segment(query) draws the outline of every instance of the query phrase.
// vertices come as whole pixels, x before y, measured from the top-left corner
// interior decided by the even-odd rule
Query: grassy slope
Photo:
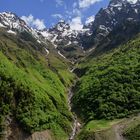
[[[76,140],[94,140],[116,140],[120,139],[135,140],[139,140],[140,138],[139,130],[140,122],[140,116],[133,116],[133,115],[128,118],[117,120],[110,121],[108,120],[92,120],[85,124],[84,126],[78,135],[77,134]]]
[[[110,129],[113,125],[117,124],[120,120],[115,120],[111,121],[107,120],[92,120],[90,121],[84,125],[84,126],[78,135],[77,134],[76,140],[95,140],[93,139],[98,140],[112,140],[112,136],[113,137],[115,136],[114,132]],[[115,140],[115,138],[113,139]]]
[[[39,131],[47,129],[50,129],[58,139],[62,137],[66,139],[71,130],[70,126],[71,126],[72,117],[70,111],[69,113],[68,109],[66,94],[67,90],[66,89],[71,83],[74,77],[68,70],[68,62],[60,58],[57,54],[51,47],[47,46],[50,51],[48,58],[42,49],[44,45],[32,41],[32,39],[27,41],[23,40],[24,38],[22,40],[15,36],[15,37],[6,34],[4,30],[1,30],[0,35],[0,51],[1,49],[0,56],[0,75],[1,79],[0,84],[0,100],[1,120],[0,118],[2,124],[5,120],[5,117],[10,115],[16,119],[23,129],[29,132]],[[3,125],[1,129],[4,127]]]
[[[79,134],[77,138],[79,140],[83,140],[85,139],[90,140],[99,139],[98,135],[99,136],[103,136],[105,140],[107,136],[107,139],[109,140],[109,136],[114,137],[114,133],[111,128],[109,130],[106,128],[110,127],[110,119],[121,118],[126,116],[140,111],[140,90],[139,86],[140,80],[139,82],[140,76],[140,62],[140,37],[138,36],[137,38],[129,42],[124,45],[122,45],[118,48],[107,53],[102,55],[102,56],[91,59],[86,60],[78,66],[78,71],[83,70],[79,75],[83,75],[80,79],[75,88],[76,93],[73,98],[73,102],[74,104],[73,108],[77,111],[80,117],[88,122]],[[133,128],[131,123],[130,127],[131,129],[126,130],[125,135],[131,140],[136,137],[140,138],[138,134],[139,130],[139,125],[134,127]],[[95,133],[95,131],[106,129],[105,134],[103,131],[99,134]],[[99,120],[93,120],[97,118]],[[88,61],[90,63],[85,63]],[[106,119],[108,120],[101,120]]]
[[[98,58],[92,59],[87,66],[83,64],[81,65],[82,69],[85,69],[82,67],[87,67],[87,70],[85,75],[81,77],[79,82],[77,83],[75,96],[73,98],[74,108],[79,108],[80,115],[85,119],[93,119],[91,118],[100,119],[105,118],[107,119],[111,119],[124,117],[135,112],[139,112],[140,105],[139,98],[140,100],[139,77],[139,70],[140,66],[139,62],[140,58],[140,38],[138,37],[137,39],[133,40],[122,46],[120,46],[120,48],[113,51]]]
[[[139,140],[140,138],[140,132],[139,134],[140,130],[140,116],[136,117],[134,117],[134,119],[130,121],[131,122],[126,125],[127,127],[124,129],[123,134],[125,137],[126,138],[128,139],[126,140]]]

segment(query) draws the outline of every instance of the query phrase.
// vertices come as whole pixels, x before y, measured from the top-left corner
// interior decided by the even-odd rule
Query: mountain
[[[55,26],[49,29],[40,30],[34,29],[33,28],[28,26],[24,21],[15,14],[10,12],[2,12],[4,13],[0,13],[0,27],[2,27],[7,29],[7,33],[16,35],[17,34],[21,34],[24,32],[25,32],[33,36],[38,42],[39,43],[45,43],[50,42],[63,58],[67,58],[74,62],[81,57],[85,56],[84,55],[84,53],[81,42],[80,41],[81,36],[86,35],[84,34],[89,35],[91,34],[89,29],[86,27],[80,31],[73,30],[71,29],[69,24],[64,21],[62,21],[58,22]]]
[[[88,54],[89,59],[97,56],[99,57],[99,56],[112,50],[118,47],[119,45],[127,43],[131,38],[135,39],[135,37],[139,34],[140,30],[140,21],[126,21],[121,24],[117,26],[116,27],[116,28],[109,33],[106,37],[99,42],[96,48],[94,48],[94,50]]]
[[[25,31],[31,33],[35,38],[39,38],[37,34],[37,30],[34,29],[28,26],[25,22],[26,21],[24,21],[15,14],[11,12],[2,12],[4,13],[0,13],[0,27],[7,28],[8,31],[7,32],[12,34],[16,34],[16,32],[23,32]]]
[[[84,123],[82,130],[77,134],[76,140],[88,140],[92,139],[97,140],[105,140],[103,139],[112,140],[124,139],[131,140],[136,140],[140,138],[139,132],[140,118],[136,119],[136,122],[131,123],[130,120],[132,120],[133,116],[139,113],[140,104],[139,100],[140,96],[139,83],[139,73],[140,67],[139,63],[140,57],[139,53],[140,51],[140,11],[139,12],[140,5],[140,1],[116,0],[112,0],[107,8],[100,10],[90,28],[93,32],[92,38],[83,38],[85,46],[94,48],[79,64],[74,71],[78,75],[79,79],[74,88],[74,96],[72,97],[73,109]],[[128,123],[122,121],[126,119]],[[112,22],[114,18],[116,22]],[[127,120],[127,116],[129,119]]]
[[[92,35],[89,37],[83,36],[83,41],[82,43],[84,48],[89,47],[96,47],[101,40],[105,38],[108,34],[118,26],[124,22],[129,21],[140,21],[140,2],[139,0],[135,1],[123,0],[111,0],[107,8],[103,8],[99,11],[95,17],[95,19],[92,26],[90,30],[92,31]]]
[[[69,110],[66,93],[73,80],[75,76],[69,70],[72,65],[68,60],[63,58],[49,41],[43,42],[45,41],[40,40],[40,43],[33,34],[35,30],[27,26],[26,23],[12,13],[2,13],[0,16],[1,21],[0,36],[0,134],[0,140],[2,136],[6,137],[3,139],[11,139],[15,140],[22,139],[32,139],[34,138],[39,139],[40,135],[33,134],[38,131],[42,131],[47,130],[41,135],[45,134],[48,137],[59,139],[63,138],[67,140],[72,130],[72,114]]]
[[[91,55],[83,60],[81,62],[78,66],[78,70],[75,70],[79,77],[79,79],[74,88],[74,94],[72,98],[73,109],[77,114],[80,119],[85,123],[81,131],[78,135],[76,140],[88,140],[93,139],[98,140],[103,139],[112,140],[112,136],[114,140],[125,139],[125,136],[129,140],[138,140],[140,135],[139,134],[140,117],[134,124],[129,124],[131,120],[136,120],[131,118],[140,112],[140,62],[139,64],[140,56],[140,31],[133,39],[133,37],[122,44],[117,46],[115,49],[111,49],[111,51],[107,51],[102,52],[102,54],[94,56],[95,55]],[[122,122],[128,117],[130,118],[127,121],[129,125],[125,123],[121,126]],[[118,118],[119,123],[113,121],[117,121]],[[115,35],[114,33],[113,39],[114,40]]]
[[[5,27],[4,26],[8,27],[10,33],[11,29],[30,32],[39,42],[49,40],[64,56],[72,61],[76,61],[85,55],[83,50],[86,50],[90,48],[96,48],[99,43],[103,39],[112,31],[119,26],[124,22],[128,21],[132,22],[138,22],[140,18],[140,2],[139,0],[135,1],[127,0],[111,0],[107,8],[103,8],[99,11],[95,17],[95,20],[87,25],[84,25],[83,29],[79,31],[73,30],[71,28],[69,24],[62,20],[60,21],[50,29],[45,29],[40,31],[32,28],[28,27],[26,23],[14,14],[12,13],[5,12],[0,14],[0,20],[1,26]]]
[[[58,47],[59,45],[68,46],[72,44],[74,44],[78,45],[79,42],[77,41],[78,39],[78,33],[80,32],[76,31],[75,31],[71,29],[69,24],[62,20],[63,21],[60,21],[53,27],[47,30],[42,32],[42,36],[43,34],[45,38],[45,33],[46,35],[48,32],[48,36],[46,36],[48,39],[52,40],[52,43]]]
[[[69,24],[64,21],[60,21],[50,29],[38,30],[28,26],[24,21],[15,14],[10,12],[6,12],[0,13],[0,113],[0,140],[2,135],[3,139],[18,140],[20,139],[27,140],[41,139],[60,140],[72,139],[80,130],[75,140],[88,140],[92,139],[99,140],[104,138],[110,140],[113,138],[118,139],[122,134],[132,140],[132,138],[139,137],[139,127],[140,121],[134,118],[126,120],[129,121],[133,120],[135,125],[130,127],[126,123],[121,127],[120,124],[124,120],[123,118],[139,113],[140,109],[140,79],[139,75],[140,71],[140,66],[139,62],[140,58],[140,9],[140,1],[136,0],[111,0],[107,8],[100,10],[97,14],[94,21],[84,26],[81,31],[72,30]],[[120,128],[124,128],[124,132]]]
[[[139,104],[136,100],[140,98],[139,91],[139,62],[140,54],[139,56],[140,46],[140,33],[133,39],[128,41],[124,44],[117,47],[117,48],[110,51],[108,53],[104,52],[102,55],[88,58],[81,62],[78,68],[85,70],[85,72],[80,78],[76,85],[75,89],[75,93],[73,97],[74,109],[77,109],[80,116],[87,120],[92,118],[97,119],[111,119],[124,117],[131,113],[139,111]]]
[[[86,27],[85,27],[81,30],[72,30],[69,24],[67,23],[63,20],[61,20],[53,27],[49,29],[42,31],[41,32],[42,35],[53,43],[55,47],[56,48],[61,51],[62,55],[63,53],[65,57],[75,62],[79,58],[84,56],[84,53],[81,41],[81,36],[85,35],[90,36],[90,30],[87,25]]]

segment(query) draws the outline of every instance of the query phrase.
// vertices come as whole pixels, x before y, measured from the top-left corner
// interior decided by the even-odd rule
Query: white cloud
[[[85,22],[85,24],[88,24],[94,21],[95,20],[95,16],[93,16],[95,15],[88,17]]]
[[[74,8],[72,11],[72,14],[76,16],[81,16],[81,12],[78,8]]]
[[[79,7],[82,8],[87,8],[96,3],[97,2],[103,1],[101,0],[79,0]]]
[[[62,6],[63,4],[63,0],[56,0],[56,6]]]
[[[36,28],[40,30],[44,29],[46,27],[43,20],[37,19],[35,19],[31,14],[28,16],[22,16],[21,19],[22,19],[30,26],[34,28]]]
[[[52,17],[60,19],[62,19],[64,17],[60,14],[53,14]]]
[[[81,22],[81,17],[77,16],[78,17],[74,17],[70,22],[70,26],[72,30],[81,30],[83,27],[82,20]]]
[[[78,2],[74,2],[73,4],[73,8],[76,8],[78,4],[76,3]]]

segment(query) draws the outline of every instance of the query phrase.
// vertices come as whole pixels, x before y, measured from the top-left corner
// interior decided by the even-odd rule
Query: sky
[[[0,0],[0,12],[13,12],[24,20],[25,20],[27,24],[33,27],[38,29],[49,28],[56,24],[58,21],[63,20],[64,20],[70,24],[72,29],[80,30],[83,26],[84,24],[88,24],[91,21],[93,21],[96,14],[100,9],[100,8],[104,8],[108,5],[109,1],[110,0]]]

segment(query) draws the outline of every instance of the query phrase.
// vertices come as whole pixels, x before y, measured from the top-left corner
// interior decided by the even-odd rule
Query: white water
[[[69,138],[69,140],[74,140],[76,134],[78,130],[78,127],[80,127],[80,124],[77,119],[77,117],[73,112],[73,123],[72,132]],[[70,88],[68,96],[68,101],[69,109],[71,112],[71,99],[73,95],[73,92],[71,90]]]
[[[45,48],[45,50],[47,54],[48,57],[49,54],[49,50]]]

